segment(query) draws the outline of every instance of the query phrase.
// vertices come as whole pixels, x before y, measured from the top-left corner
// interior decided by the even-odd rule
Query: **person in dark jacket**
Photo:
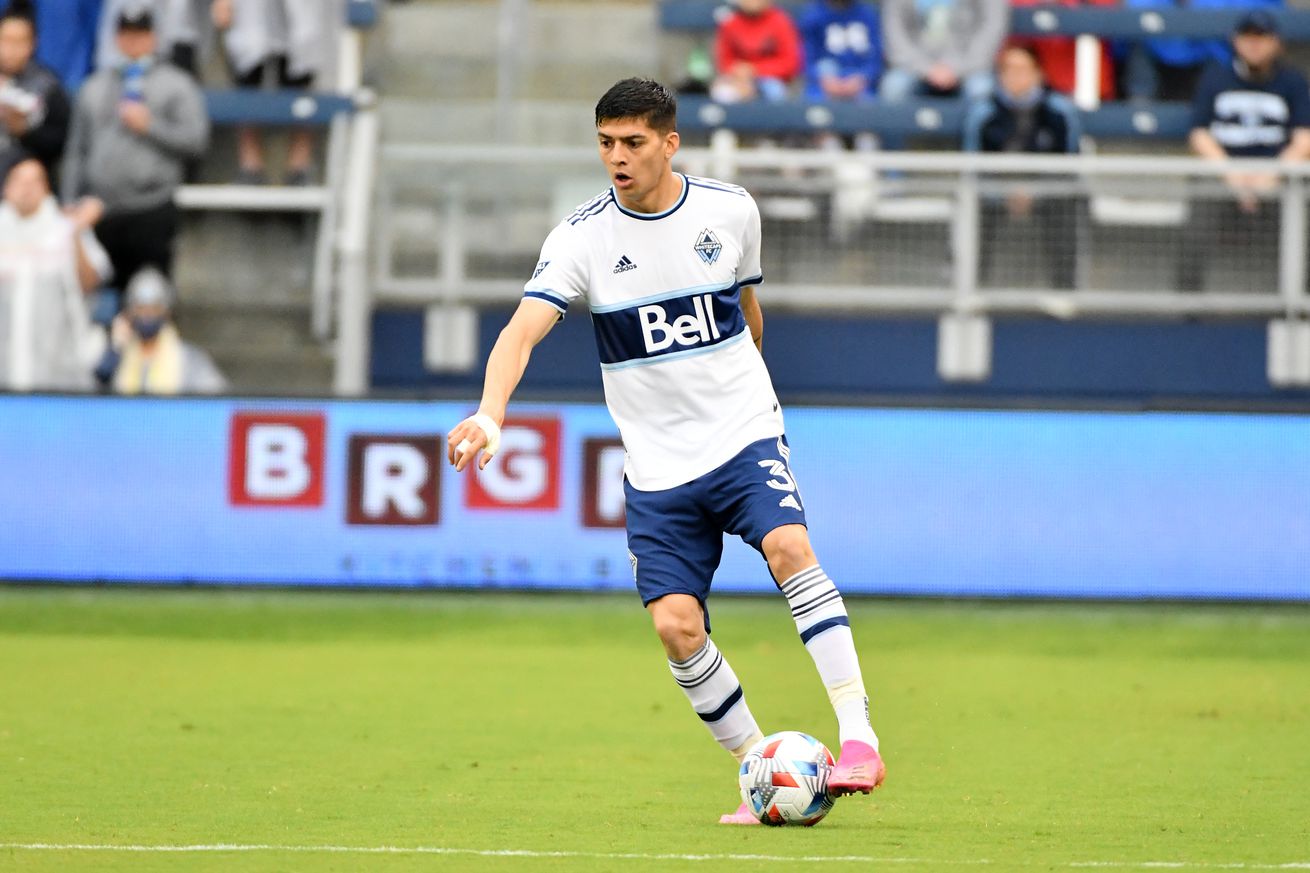
[[[1281,61],[1283,48],[1276,18],[1265,10],[1253,10],[1242,17],[1233,36],[1234,58],[1231,63],[1214,63],[1203,74],[1194,97],[1192,127],[1189,142],[1196,155],[1212,160],[1235,158],[1277,158],[1288,163],[1310,159],[1310,87],[1305,76]],[[1231,196],[1220,198],[1194,197],[1180,252],[1177,281],[1181,291],[1202,291],[1207,257],[1219,241],[1220,230],[1240,233],[1240,247],[1249,252],[1260,244],[1277,242],[1280,180],[1274,173],[1227,173],[1223,179]],[[1266,252],[1260,257],[1277,259],[1276,252]]]
[[[16,3],[0,15],[0,175],[24,155],[34,157],[44,165],[48,175],[54,176],[65,146],[70,114],[68,101],[57,75],[34,59],[36,44],[35,22],[29,10]]]
[[[1080,149],[1081,125],[1077,110],[1067,98],[1050,90],[1044,82],[1038,58],[1028,45],[1011,45],[1002,50],[997,65],[997,91],[990,97],[973,103],[964,124],[964,150],[974,152],[1006,152],[1072,154]],[[1035,226],[1047,259],[1051,287],[1071,290],[1075,283],[1076,242],[1078,198],[1070,196],[1038,196],[1020,188],[1010,188],[1004,198],[984,197],[981,205],[980,282],[989,278],[1000,231],[1022,221]]]

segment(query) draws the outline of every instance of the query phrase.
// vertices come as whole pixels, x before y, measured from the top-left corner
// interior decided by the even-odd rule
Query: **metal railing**
[[[1310,384],[1310,298],[1306,286],[1306,188],[1310,166],[1251,159],[1217,162],[1185,157],[874,152],[784,148],[742,149],[725,136],[706,149],[682,149],[675,162],[681,170],[741,183],[755,195],[764,220],[765,298],[771,306],[870,313],[915,312],[940,316],[939,367],[946,378],[985,379],[990,367],[990,316],[1023,313],[1063,318],[1224,316],[1270,320],[1270,377],[1276,384]],[[517,300],[546,234],[573,206],[605,187],[605,174],[591,149],[473,148],[394,144],[381,148],[374,288],[383,299],[451,308]],[[1234,173],[1263,175],[1268,180],[1244,207],[1223,180]]]

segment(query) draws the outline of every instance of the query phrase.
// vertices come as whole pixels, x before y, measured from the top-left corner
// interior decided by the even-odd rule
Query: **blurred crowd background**
[[[688,170],[734,176],[761,198],[774,264],[784,310],[843,310],[871,320],[895,311],[939,314],[939,302],[843,304],[836,292],[854,287],[940,289],[958,294],[1019,288],[1066,295],[1070,304],[1041,304],[1056,314],[1101,290],[1210,299],[1218,317],[1273,315],[1278,305],[1231,303],[1224,294],[1268,295],[1296,307],[1305,293],[1304,198],[1297,169],[1310,155],[1310,91],[1299,58],[1300,11],[1277,0],[1073,0],[1035,8],[1028,0],[839,0],[704,2],[454,0],[0,0],[0,388],[152,393],[342,391],[342,343],[350,339],[366,372],[353,390],[422,390],[471,384],[495,307],[509,304],[551,222],[595,190],[600,173],[534,161],[533,148],[589,145],[590,102],[609,81],[634,73],[659,76],[681,92]],[[1073,174],[1008,172],[960,200],[961,172],[946,183],[894,158],[923,152],[1271,159],[1198,179],[1120,178],[1122,191],[1094,190]],[[343,271],[346,191],[365,174],[367,269],[354,299]],[[1111,18],[1104,34],[1042,23],[1041,12],[1132,11],[1138,36]],[[369,151],[343,119],[379,111],[381,147]],[[1193,317],[1210,303],[1159,304],[1160,313]],[[1171,13],[1209,13],[1175,35]],[[965,249],[956,217],[963,202],[970,214]],[[1012,25],[1025,10],[1044,34]]]

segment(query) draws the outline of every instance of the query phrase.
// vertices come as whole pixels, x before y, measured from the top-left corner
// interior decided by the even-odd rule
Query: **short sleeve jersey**
[[[1268,80],[1257,81],[1244,77],[1234,64],[1211,64],[1198,84],[1193,103],[1192,128],[1206,128],[1232,157],[1274,157],[1287,145],[1295,128],[1310,127],[1310,86],[1303,75],[1289,67],[1280,66]]]
[[[592,318],[608,408],[621,433],[627,454],[625,473],[634,489],[650,491],[676,487],[718,468],[751,443],[783,434],[783,420],[765,364],[754,346],[740,306],[740,288],[760,284],[760,218],[755,202],[744,189],[727,183],[678,174],[683,187],[677,203],[661,214],[634,213],[619,204],[612,188],[578,208],[549,234],[533,277],[525,285],[525,297],[541,300],[564,313],[575,301],[587,304]]]

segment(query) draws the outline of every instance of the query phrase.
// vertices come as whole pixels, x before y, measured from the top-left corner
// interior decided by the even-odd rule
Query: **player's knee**
[[[762,548],[771,572],[776,581],[780,583],[800,572],[818,563],[817,558],[811,547],[806,529],[803,525],[791,524],[774,529],[763,539]]]
[[[682,595],[671,595],[652,602],[650,609],[655,628],[670,659],[677,661],[684,660],[697,652],[705,643],[704,617],[699,604],[693,597]]]

